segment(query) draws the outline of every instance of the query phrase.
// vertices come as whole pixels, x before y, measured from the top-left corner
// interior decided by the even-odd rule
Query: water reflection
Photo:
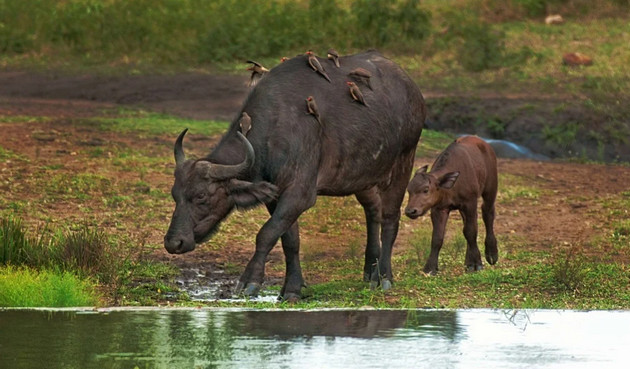
[[[452,368],[467,367],[530,368],[621,367],[630,339],[630,312],[514,311],[479,310],[341,310],[323,311],[179,310],[103,311],[96,313],[60,311],[0,310],[0,368],[238,368],[247,367],[266,368]]]

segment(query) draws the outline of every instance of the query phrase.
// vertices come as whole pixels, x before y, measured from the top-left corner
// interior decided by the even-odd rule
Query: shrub
[[[91,306],[97,303],[98,299],[93,286],[89,281],[81,280],[71,273],[67,272],[56,272],[48,270],[37,271],[27,268],[6,267],[0,269],[0,307],[64,307]]]
[[[110,269],[106,266],[110,263],[109,246],[105,234],[95,229],[91,229],[84,225],[78,231],[65,233],[59,236],[56,241],[60,263],[67,270],[76,270],[86,275],[98,273]]]
[[[45,232],[41,232],[40,238],[35,238],[31,236],[27,235],[26,231],[22,225],[21,220],[13,217],[0,218],[0,263],[7,265],[27,265],[34,266],[47,265],[49,258],[49,245],[45,237],[43,236]]]
[[[586,266],[585,258],[576,254],[576,249],[574,248],[555,258],[552,266],[552,278],[556,285],[561,289],[576,292],[580,290],[585,285],[588,269]]]
[[[106,283],[110,283],[116,280],[118,271],[124,261],[103,232],[90,228],[86,225],[81,226],[77,231],[65,231],[57,230],[54,237],[50,237],[46,228],[39,230],[37,238],[28,235],[19,219],[9,218],[1,218],[0,223],[0,263],[5,265],[26,266],[37,269],[52,269],[71,272],[81,276],[93,276]]]

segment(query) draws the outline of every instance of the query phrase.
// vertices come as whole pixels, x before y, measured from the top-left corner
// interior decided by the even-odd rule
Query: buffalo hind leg
[[[470,272],[482,270],[483,266],[481,259],[481,255],[477,244],[478,226],[477,205],[476,200],[475,202],[467,205],[463,209],[459,210],[464,224],[463,229],[463,233],[467,243],[467,247],[465,261],[466,269]]]
[[[381,211],[381,199],[375,186],[365,191],[360,192],[354,195],[362,206],[364,210],[366,220],[367,238],[365,252],[364,275],[363,279],[367,282],[374,280],[378,281],[378,268],[376,264],[380,255],[381,250],[380,241]]]
[[[401,207],[413,167],[415,149],[394,164],[389,185],[380,189],[380,193],[382,208],[381,247],[381,253],[378,262],[379,270],[381,281],[381,285],[384,290],[391,288],[393,277],[391,259],[394,243],[397,237],[401,212]]]
[[[299,256],[300,243],[298,222],[296,221],[287,232],[284,233],[281,238],[283,251],[284,252],[286,267],[285,280],[280,293],[282,300],[293,302],[299,300],[301,293],[301,289],[304,285],[304,283]]]

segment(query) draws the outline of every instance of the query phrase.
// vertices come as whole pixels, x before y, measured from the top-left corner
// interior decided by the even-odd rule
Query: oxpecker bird
[[[308,57],[308,62],[309,64],[313,69],[315,71],[322,75],[328,82],[332,82],[331,81],[325,70],[311,50],[310,50],[305,53]]]
[[[241,129],[241,133],[245,136],[247,136],[247,134],[251,128],[251,123],[252,121],[250,116],[245,112],[243,112],[239,121],[239,124]]]
[[[265,73],[269,72],[270,71],[259,63],[254,61],[249,60],[246,62],[252,64],[251,66],[247,68],[248,71],[252,71],[252,73],[250,77],[249,86],[255,86]]]
[[[358,67],[360,68],[356,68],[349,72],[348,76],[356,77],[360,80],[364,81],[368,87],[372,90],[371,83],[370,85],[371,72],[363,68]]]
[[[350,93],[355,101],[357,101],[366,106],[367,106],[364,99],[363,95],[357,85],[353,82],[347,81],[349,82],[346,82],[350,89]]]
[[[322,124],[320,120],[320,116],[319,113],[318,108],[314,99],[313,96],[308,96],[306,99],[308,113],[314,116],[317,120],[320,125]]]
[[[337,51],[335,49],[331,48],[327,51],[327,55],[328,59],[330,59],[334,61],[336,67],[338,68],[340,67],[339,60],[339,55]]]
[[[288,60],[289,58],[285,56],[283,56],[280,61],[283,63],[284,62]]]

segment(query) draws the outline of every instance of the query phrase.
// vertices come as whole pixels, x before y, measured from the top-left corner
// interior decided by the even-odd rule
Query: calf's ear
[[[278,195],[278,190],[276,186],[267,182],[255,182],[255,183],[233,179],[228,182],[228,190],[229,194],[239,209],[248,209],[277,199]]]
[[[457,171],[453,172],[450,172],[443,175],[439,178],[439,185],[441,188],[448,189],[452,188],[460,173]]]
[[[425,165],[421,167],[416,170],[415,174],[426,173],[428,169],[428,165]]]

